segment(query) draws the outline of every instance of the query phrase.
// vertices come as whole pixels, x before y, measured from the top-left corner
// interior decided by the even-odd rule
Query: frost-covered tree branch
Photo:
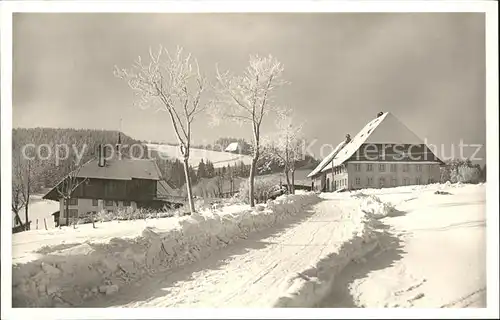
[[[255,206],[253,190],[256,165],[261,149],[260,141],[262,121],[269,112],[273,111],[275,107],[275,103],[273,94],[276,88],[286,83],[282,76],[284,69],[283,65],[276,59],[270,55],[267,57],[254,56],[250,56],[249,65],[240,76],[235,75],[228,71],[221,72],[216,64],[216,70],[217,88],[216,86],[217,97],[212,114],[217,124],[221,119],[226,119],[239,123],[240,125],[247,124],[251,127],[253,139],[252,143],[253,157],[249,179],[250,187],[250,205]]]
[[[179,144],[180,151],[184,159],[186,181],[190,210],[194,212],[188,164],[190,152],[192,133],[192,126],[197,116],[209,106],[202,99],[208,84],[206,77],[201,74],[197,59],[192,59],[191,54],[183,54],[183,49],[178,47],[173,56],[166,49],[160,46],[157,52],[149,51],[149,63],[144,63],[140,56],[130,69],[120,69],[115,66],[115,75],[119,78],[126,80],[128,84],[135,92],[138,97],[138,105],[142,108],[156,106],[158,110],[167,112]]]
[[[304,154],[305,140],[302,133],[303,124],[295,121],[292,110],[288,108],[282,108],[277,111],[277,117],[275,123],[277,131],[265,138],[264,151],[266,160],[276,163],[283,167],[288,187],[288,190],[294,193],[294,176],[296,168],[296,163],[304,159]]]

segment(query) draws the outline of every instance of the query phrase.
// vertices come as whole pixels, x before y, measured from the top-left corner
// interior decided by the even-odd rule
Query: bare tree
[[[35,176],[35,166],[30,158],[23,159],[20,154],[18,156],[13,158],[13,164],[12,168],[13,172],[12,180],[13,184],[12,193],[12,210],[16,217],[16,221],[22,225],[22,222],[18,213],[24,208],[25,214],[24,230],[30,230],[29,207],[30,199],[32,195],[32,191],[35,187],[36,183]]]
[[[64,208],[63,217],[67,219],[67,223],[69,224],[70,215],[69,214],[69,201],[73,196],[75,190],[82,184],[86,182],[88,178],[79,177],[79,173],[81,169],[82,165],[80,165],[76,159],[69,161],[69,174],[57,185],[56,190],[63,201]],[[76,221],[79,216],[73,218],[73,225],[76,229]],[[59,225],[61,228],[61,223]]]
[[[259,158],[261,145],[260,146],[261,125],[264,118],[274,107],[274,103],[272,93],[279,86],[286,82],[282,79],[282,74],[284,69],[280,62],[270,55],[267,57],[256,56],[250,56],[249,64],[242,76],[235,76],[228,71],[223,73],[219,71],[218,66],[216,66],[217,78],[217,103],[214,104],[214,112],[211,114],[215,116],[216,123],[222,119],[228,119],[236,122],[240,124],[250,124],[253,136],[252,147],[253,154],[249,178],[249,192],[250,206],[255,207],[254,190],[254,180],[256,172],[256,166]]]
[[[23,178],[23,174],[20,162],[20,159],[13,158],[12,168],[13,172],[12,177],[12,211],[15,216],[15,221],[24,229],[23,223],[19,215],[19,213],[26,204],[24,200],[23,192],[24,186]]]
[[[196,58],[193,67],[190,54],[184,55],[182,48],[178,47],[175,55],[171,56],[167,50],[160,46],[159,51],[154,54],[150,48],[149,54],[150,62],[144,65],[140,56],[130,70],[115,68],[115,76],[127,81],[129,85],[139,97],[139,104],[141,108],[149,107],[154,104],[158,105],[158,110],[168,112],[172,126],[176,135],[183,161],[190,212],[195,212],[189,168],[189,161],[192,136],[192,125],[197,115],[205,109],[207,105],[201,102],[203,93],[206,89],[207,79],[200,73],[200,69]]]
[[[303,125],[295,123],[292,110],[288,108],[283,108],[277,111],[276,126],[276,132],[266,137],[263,150],[266,156],[266,160],[276,162],[284,168],[284,172],[286,179],[288,189],[293,195],[295,192],[295,172],[297,162],[303,160],[304,154],[304,147],[305,141],[303,138],[302,131]]]
[[[221,173],[223,172],[220,172],[216,175],[215,180],[215,184],[217,189],[218,197],[222,198],[223,196],[223,189],[225,180],[225,176]]]

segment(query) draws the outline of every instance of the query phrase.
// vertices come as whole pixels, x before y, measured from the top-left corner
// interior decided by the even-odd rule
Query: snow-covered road
[[[331,294],[320,303],[319,307],[409,307],[428,308],[451,307],[459,308],[468,307],[477,307],[484,308],[486,304],[486,232],[485,185],[473,185],[445,188],[452,194],[446,195],[434,194],[434,190],[425,190],[403,195],[379,194],[380,198],[400,203],[397,208],[403,212],[403,216],[386,218],[382,221],[390,232],[380,239],[381,247],[365,257],[362,263],[352,264],[345,269],[336,280]]]
[[[328,199],[315,205],[298,220],[292,221],[284,225],[271,228],[271,230],[254,234],[249,237],[215,253],[207,259],[199,261],[191,265],[146,278],[128,288],[124,287],[114,296],[103,296],[87,302],[83,307],[257,307],[271,307],[278,297],[288,289],[290,277],[296,277],[297,273],[310,267],[322,258],[338,249],[342,243],[341,239],[348,239],[361,228],[359,208],[356,201]]]

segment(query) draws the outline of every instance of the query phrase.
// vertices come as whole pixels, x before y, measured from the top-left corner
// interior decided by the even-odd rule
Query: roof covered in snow
[[[161,174],[154,160],[146,159],[116,159],[106,160],[105,166],[101,167],[98,164],[97,158],[88,162],[81,167],[76,177],[87,178],[109,179],[120,180],[142,179],[153,180],[161,180]]]
[[[105,165],[106,166],[100,167],[97,159],[93,159],[82,165],[76,174],[76,177],[81,178],[99,179],[120,180],[125,180],[140,179],[160,181],[162,178],[160,171],[154,160],[146,159],[133,159],[123,158],[121,159],[114,159],[106,160]],[[42,197],[45,199],[49,199],[53,200],[58,198],[56,190],[57,186],[65,180],[69,175],[69,174]],[[164,191],[169,191],[172,189],[164,189],[170,186],[163,187]]]
[[[234,142],[230,143],[226,148],[225,151],[228,152],[233,152],[238,151],[240,147],[238,142]]]
[[[319,173],[329,170],[332,166],[332,160],[334,167],[341,165],[358,151],[362,145],[367,143],[402,144],[423,144],[424,142],[418,136],[405,126],[402,122],[389,112],[386,112],[371,121],[363,127],[353,139],[349,143],[341,142],[307,177],[313,177]]]
[[[345,145],[345,141],[342,141],[342,142],[338,144],[336,148],[326,157],[320,162],[320,164],[307,176],[310,177],[314,176],[317,174],[327,166],[337,154]]]

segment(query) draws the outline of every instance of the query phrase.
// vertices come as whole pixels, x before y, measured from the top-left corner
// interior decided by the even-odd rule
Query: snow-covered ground
[[[37,194],[32,196],[28,207],[29,211],[29,218],[32,222],[31,229],[36,230],[38,219],[38,229],[45,229],[44,222],[44,218],[49,229],[50,229],[55,227],[55,223],[53,218],[52,213],[59,210],[59,203],[55,201],[47,200],[43,200],[41,194]],[[26,221],[24,207],[19,214],[20,218],[23,223]],[[14,213],[13,215],[13,224],[14,222]]]
[[[381,246],[363,259],[362,263],[352,264],[337,278],[332,291],[319,305],[323,307],[416,307],[420,308],[459,307],[486,307],[486,210],[485,205],[486,185],[444,185],[418,186],[379,190],[362,190],[364,194],[374,195],[385,201],[391,201],[396,207],[398,214],[394,217],[388,217],[381,220],[389,230],[380,240]],[[444,191],[450,194],[436,194],[436,190]]]
[[[34,230],[13,235],[13,306],[156,307],[382,307],[437,307],[484,306],[486,285],[485,185],[445,185],[435,184],[353,192],[316,194],[301,192],[297,195],[280,197],[252,210],[246,205],[229,205],[216,212],[205,211],[190,217],[99,223],[94,230],[91,225],[49,230]],[[438,190],[446,194],[435,194]]]
[[[227,246],[247,236],[253,232],[263,230],[295,216],[302,216],[306,207],[321,200],[313,193],[304,193],[291,196],[283,196],[264,205],[258,205],[254,211],[245,205],[234,205],[228,206],[217,212],[206,211],[188,217],[157,219],[144,221],[108,222],[98,224],[96,230],[90,225],[80,225],[75,229],[68,227],[46,231],[42,230],[34,230],[13,235],[13,300],[15,306],[34,306],[79,305],[86,299],[101,292],[109,294],[131,282],[141,279],[156,272],[186,265],[204,259],[216,250]]]
[[[208,150],[202,149],[190,148],[190,155],[189,164],[193,166],[193,167],[197,167],[201,160],[203,159],[204,161],[208,160],[213,163],[215,168],[223,167],[229,165],[234,166],[239,165],[242,160],[246,166],[251,164],[251,157],[247,155],[234,154],[229,152]],[[146,144],[147,147],[152,150],[157,151],[163,155],[171,159],[177,159],[181,160],[182,158],[179,148],[177,146],[153,144]]]

